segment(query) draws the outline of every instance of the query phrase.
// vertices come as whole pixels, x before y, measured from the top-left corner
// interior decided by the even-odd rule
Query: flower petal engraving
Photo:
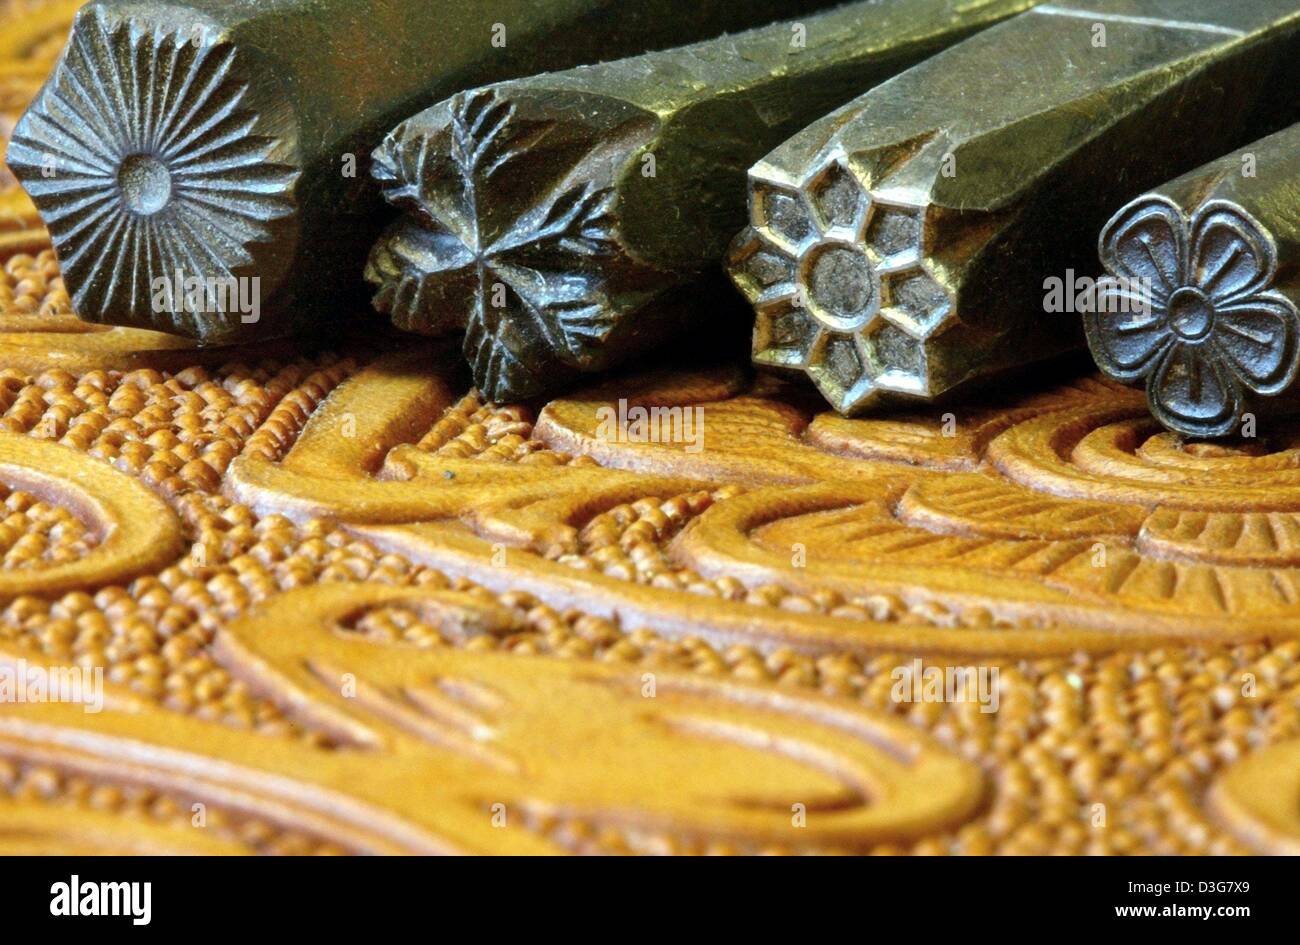
[[[544,387],[558,376],[573,372],[550,354],[550,349],[538,342],[542,327],[525,301],[508,286],[503,291],[503,306],[486,304],[481,294],[476,294],[466,328],[463,349],[478,386],[491,399],[500,391],[509,391],[512,399],[527,399],[537,396]],[[537,356],[538,351],[548,352],[543,356]]]
[[[825,173],[810,189],[811,199],[819,214],[821,227],[825,230],[837,227],[857,231],[868,198],[850,171],[841,164],[832,164]]]
[[[1211,358],[1204,358],[1200,347],[1175,342],[1169,347],[1157,366],[1147,390],[1149,404],[1156,419],[1173,428],[1199,436],[1220,436],[1232,429],[1240,408],[1240,397],[1238,387],[1228,368]]]
[[[1099,310],[1084,313],[1085,330],[1093,357],[1105,372],[1118,380],[1131,381],[1146,376],[1166,349],[1171,340],[1165,311],[1153,308],[1148,314],[1133,310],[1120,312],[1124,305],[1137,300],[1125,293],[1103,289]]]
[[[757,204],[761,211],[760,227],[774,243],[789,252],[795,252],[811,237],[820,232],[820,227],[810,210],[809,205],[800,193],[770,187],[757,196]]]
[[[1152,194],[1132,202],[1109,221],[1103,230],[1099,242],[1101,261],[1108,271],[1133,283],[1149,284],[1153,299],[1163,302],[1182,284],[1187,268],[1188,252],[1185,221],[1179,208],[1166,198]]]
[[[1272,293],[1262,293],[1247,297],[1244,301],[1217,308],[1215,344],[1236,370],[1243,383],[1257,394],[1268,395],[1279,393],[1294,381],[1297,373],[1297,326],[1298,318],[1296,306],[1283,296]]]
[[[1256,221],[1240,208],[1220,201],[1212,201],[1199,208],[1191,222],[1194,239],[1192,275],[1196,284],[1220,305],[1232,303],[1265,288],[1271,283],[1276,271],[1276,253],[1271,240]]]
[[[379,286],[374,303],[380,310],[390,313],[393,324],[399,329],[437,337],[465,329],[465,312],[472,309],[479,287],[479,278],[472,256],[458,240],[444,231],[431,229],[404,219],[392,226],[377,244],[367,263],[364,277]]]

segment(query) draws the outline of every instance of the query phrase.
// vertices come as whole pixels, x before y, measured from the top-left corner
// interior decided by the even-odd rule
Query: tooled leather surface
[[[627,375],[533,409],[485,404],[433,353],[369,337],[344,351],[206,350],[151,332],[84,326],[71,317],[55,259],[30,203],[6,176],[0,209],[0,663],[104,669],[104,711],[65,704],[0,704],[0,852],[567,852],[1220,853],[1297,851],[1300,801],[1300,428],[1280,426],[1247,448],[1187,444],[1157,430],[1139,394],[1088,376],[931,413],[852,421],[817,411],[798,389],[730,367]],[[57,54],[76,2],[0,6],[0,107],[9,128]],[[927,667],[996,667],[1000,704],[894,701],[894,671],[917,658]],[[701,408],[703,446],[606,436],[600,421],[617,403]]]

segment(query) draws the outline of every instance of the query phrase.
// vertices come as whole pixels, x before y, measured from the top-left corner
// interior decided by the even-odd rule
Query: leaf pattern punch
[[[582,152],[556,120],[521,115],[517,107],[487,90],[456,95],[443,108],[442,121],[434,132],[408,123],[398,127],[375,153],[375,172],[392,204],[415,213],[395,225],[377,245],[367,265],[366,278],[378,286],[375,303],[399,328],[435,336],[465,331],[464,350],[480,389],[492,399],[530,398],[552,377],[598,358],[616,322],[609,297],[638,267],[616,250],[614,190],[593,181],[582,169],[601,155]],[[564,168],[542,200],[511,198],[524,172],[545,160]]]

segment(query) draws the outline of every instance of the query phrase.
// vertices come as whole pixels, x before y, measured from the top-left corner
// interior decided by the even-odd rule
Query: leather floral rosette
[[[1297,306],[1273,286],[1278,269],[1278,250],[1272,235],[1249,212],[1227,200],[1205,200],[1189,216],[1173,199],[1156,192],[1133,200],[1112,217],[1101,233],[1098,248],[1107,277],[1100,281],[1098,304],[1083,317],[1089,346],[1100,368],[1114,379],[1126,382],[1145,381],[1148,403],[1155,418],[1166,428],[1189,436],[1216,437],[1232,433],[1261,399],[1275,396],[1289,389],[1297,377]]]

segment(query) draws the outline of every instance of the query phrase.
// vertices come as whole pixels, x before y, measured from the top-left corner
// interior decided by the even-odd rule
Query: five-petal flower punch
[[[1100,238],[1101,261],[1114,282],[1102,289],[1099,306],[1084,317],[1089,346],[1098,364],[1110,377],[1127,382],[1145,380],[1151,413],[1167,428],[1191,436],[1220,436],[1233,432],[1256,397],[1274,396],[1289,388],[1297,376],[1297,307],[1288,297],[1270,289],[1279,266],[1274,238],[1249,214],[1236,204],[1216,199],[1201,204],[1188,218],[1177,204],[1161,194],[1148,194],[1128,204],[1109,221]],[[1145,299],[1135,299],[1135,285],[1147,286]]]

